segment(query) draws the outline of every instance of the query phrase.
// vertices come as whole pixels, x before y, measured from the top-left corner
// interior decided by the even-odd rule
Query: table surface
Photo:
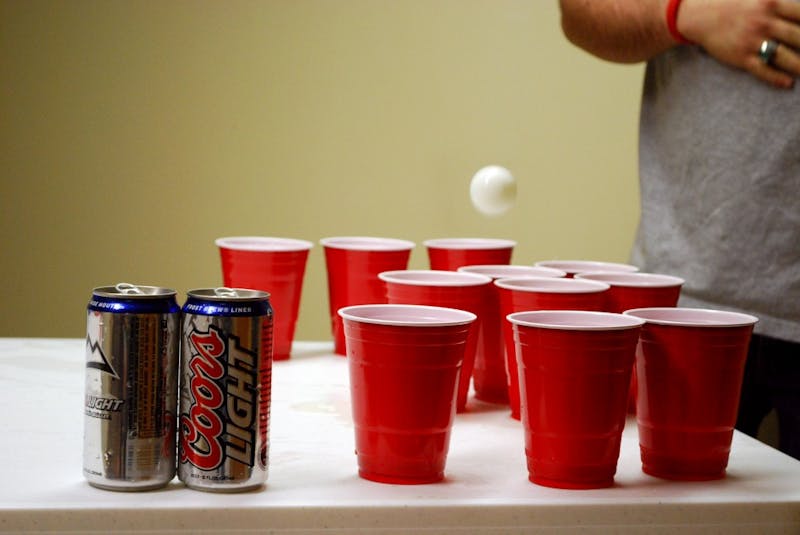
[[[674,482],[651,477],[641,471],[635,421],[629,418],[623,437],[615,485],[601,490],[563,490],[541,487],[527,481],[521,423],[510,418],[507,408],[469,400],[467,412],[456,415],[444,482],[429,485],[397,486],[366,481],[357,477],[346,358],[333,355],[330,342],[296,342],[291,360],[274,363],[269,478],[264,489],[240,494],[214,494],[187,489],[176,479],[163,490],[135,493],[105,491],[89,486],[82,477],[82,448],[84,368],[84,339],[0,339],[0,400],[4,437],[0,444],[0,456],[5,460],[0,495],[0,531],[72,532],[177,532],[252,533],[256,532],[351,533],[358,531],[401,533],[416,530],[439,533],[500,532],[609,532],[760,533],[800,533],[800,462],[736,431],[726,479],[710,482]]]

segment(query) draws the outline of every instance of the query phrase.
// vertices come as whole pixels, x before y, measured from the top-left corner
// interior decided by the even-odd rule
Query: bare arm
[[[575,45],[603,59],[621,63],[634,63],[646,60],[671,47],[676,44],[668,31],[664,15],[667,0],[560,0],[562,29],[566,37]]]
[[[678,13],[677,28],[685,37],[701,46],[718,61],[749,72],[754,76],[777,87],[790,88],[800,73],[800,3],[796,0],[683,0]],[[644,61],[677,44],[668,31],[665,18],[667,0],[560,0],[563,32],[573,44],[603,59],[623,63]],[[762,42],[770,39],[777,41],[779,46],[772,62],[766,65],[759,57],[758,52]]]

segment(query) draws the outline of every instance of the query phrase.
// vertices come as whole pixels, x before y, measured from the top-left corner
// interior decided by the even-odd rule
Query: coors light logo
[[[253,352],[241,347],[238,337],[228,335],[220,329],[212,325],[207,332],[200,332],[193,326],[191,332],[186,334],[190,354],[183,357],[189,359],[183,380],[187,382],[183,389],[188,390],[190,405],[180,416],[180,450],[181,462],[188,462],[201,470],[215,470],[227,459],[252,467],[254,462],[257,408],[257,372],[255,368],[256,358]]]

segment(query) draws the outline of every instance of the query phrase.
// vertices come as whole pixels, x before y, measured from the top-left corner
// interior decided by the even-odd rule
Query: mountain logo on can
[[[86,344],[88,357],[86,364],[86,369],[96,369],[101,372],[109,374],[115,378],[119,378],[119,376],[110,363],[104,352],[100,343],[96,341],[91,340],[91,337],[87,335]]]

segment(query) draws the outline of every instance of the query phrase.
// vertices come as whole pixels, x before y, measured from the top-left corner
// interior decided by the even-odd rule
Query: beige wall
[[[637,219],[636,138],[641,66],[623,67],[600,62],[571,47],[560,33],[556,1],[389,0],[52,2],[1,0],[0,5],[0,148],[3,300],[0,336],[84,336],[86,303],[94,286],[123,281],[171,286],[183,294],[188,289],[221,283],[215,236],[247,234],[296,237],[315,241],[330,235],[380,235],[415,240],[411,267],[428,267],[422,240],[433,237],[482,236],[511,238],[520,242],[513,261],[523,264],[555,256],[626,261]],[[492,220],[479,215],[468,202],[468,182],[477,168],[493,163],[508,166],[519,180],[518,204],[509,214]],[[322,251],[318,244],[310,255],[298,333],[301,339],[322,339],[328,336],[326,284]]]

